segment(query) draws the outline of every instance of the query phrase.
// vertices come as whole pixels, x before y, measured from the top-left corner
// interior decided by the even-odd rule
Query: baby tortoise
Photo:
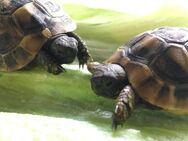
[[[137,103],[138,97],[152,105],[171,111],[175,112],[188,113],[188,44],[188,28],[170,27],[163,27],[142,33],[135,37],[130,41],[122,47],[117,50],[113,55],[106,60],[104,64],[94,63],[88,64],[88,70],[92,73],[91,84],[92,90],[98,95],[111,98],[116,98],[117,102],[116,103],[115,110],[113,116],[113,128],[117,128],[118,125],[122,125],[127,119],[130,116],[134,106]]]
[[[58,74],[65,70],[61,65],[64,64],[72,63],[77,55],[79,65],[83,65],[87,62],[90,57],[86,46],[79,36],[72,32],[76,29],[76,25],[66,13],[61,8],[58,4],[51,0],[0,0],[0,71],[4,71],[7,72],[22,69],[34,60],[38,60],[34,62],[40,62],[39,64],[46,66],[48,71],[54,74]]]

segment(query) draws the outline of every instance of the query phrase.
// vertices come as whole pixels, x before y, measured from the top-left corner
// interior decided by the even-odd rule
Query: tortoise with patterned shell
[[[113,117],[113,126],[115,129],[119,125],[124,123],[129,116],[130,116],[134,106],[137,103],[141,100],[146,102],[150,104],[170,111],[182,113],[188,113],[188,44],[188,28],[172,27],[164,27],[142,33],[134,38],[116,51],[113,55],[106,60],[104,64],[94,63],[88,64],[88,68],[92,75],[91,82],[91,86],[94,92],[98,95],[107,97],[112,98],[116,98],[117,101]]]
[[[36,62],[46,67],[50,73],[57,74],[65,70],[61,65],[64,64],[72,63],[77,55],[77,57],[80,65],[84,65],[89,58],[88,50],[87,50],[86,46],[79,36],[72,32],[76,29],[76,25],[71,19],[63,10],[58,4],[51,0],[1,0],[0,3],[0,71],[4,71],[7,72],[17,70],[23,68],[29,64],[32,64],[33,60],[38,60]]]

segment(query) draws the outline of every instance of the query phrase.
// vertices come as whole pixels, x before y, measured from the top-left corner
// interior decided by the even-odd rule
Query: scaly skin
[[[45,67],[48,72],[53,74],[56,75],[60,74],[61,72],[65,72],[66,70],[52,57],[54,56],[52,56],[48,53],[49,52],[43,49],[45,48],[42,48],[33,62],[28,65],[27,67],[29,66],[31,67],[37,65],[41,65]]]
[[[67,33],[66,34],[70,37],[74,37],[78,42],[78,52],[77,56],[79,63],[79,67],[82,67],[83,69],[84,64],[87,64],[90,58],[92,61],[91,55],[90,55],[86,45],[84,41],[75,33],[71,32]]]
[[[52,61],[52,60],[48,62],[47,66],[47,70],[48,72],[53,74],[56,75],[60,74],[61,73],[66,71],[65,68],[64,68],[59,64],[55,63],[55,61]]]
[[[112,118],[113,118],[112,128],[115,129],[120,125],[124,125],[123,124],[130,116],[134,106],[135,100],[135,95],[131,87],[131,86],[128,85],[123,88],[123,89],[120,93],[117,99],[116,100],[116,105],[114,113]]]

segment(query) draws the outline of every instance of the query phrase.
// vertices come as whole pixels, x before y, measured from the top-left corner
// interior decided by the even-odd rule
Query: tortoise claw
[[[60,73],[62,72],[66,72],[66,69],[60,65],[57,67],[57,71],[58,69]]]
[[[89,60],[93,60],[91,56],[88,52],[84,52],[86,53],[80,53],[80,55],[78,57],[79,64],[79,68],[82,68],[83,69],[85,64],[87,64]]]
[[[113,115],[113,119],[112,128],[117,129],[117,128],[120,124],[122,127],[125,122],[130,116],[132,112],[135,100],[134,93],[134,91],[133,91],[131,86],[127,85],[129,86],[125,86],[122,91],[121,91],[119,96],[118,96],[116,105]]]
[[[78,52],[77,56],[79,63],[79,68],[83,67],[81,68],[83,68],[84,64],[87,64],[89,60],[92,60],[91,54],[90,56],[88,49],[87,50],[87,46],[83,40],[82,42],[82,40],[76,33],[70,32],[66,34],[70,37],[74,37],[78,42]]]
[[[125,104],[122,102],[118,102],[116,106],[115,110],[112,117],[112,129],[116,129],[115,130],[119,127],[117,126],[123,126],[123,125],[130,115],[129,111],[126,105],[127,104]]]
[[[53,74],[56,75],[57,75],[63,72],[67,72],[65,71],[67,70],[60,65],[53,63],[55,64],[48,64],[48,72]]]
[[[82,68],[83,69],[84,68],[84,64],[79,64],[79,69]]]

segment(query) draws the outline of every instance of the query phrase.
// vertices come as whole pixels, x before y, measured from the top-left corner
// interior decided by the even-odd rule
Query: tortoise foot
[[[112,127],[113,129],[117,129],[118,126],[121,125],[121,127],[130,116],[132,112],[133,108],[135,102],[134,93],[131,87],[132,86],[125,86],[123,90],[120,93],[119,97],[117,99],[116,105],[113,116]]]
[[[53,74],[56,75],[60,74],[61,73],[66,71],[65,68],[62,67],[62,66],[55,63],[51,63],[53,64],[48,64],[48,72]]]
[[[120,125],[121,126],[123,126],[123,125],[125,122],[130,116],[130,111],[128,109],[127,105],[122,102],[118,102],[116,105],[116,107],[112,117],[112,128],[114,129],[118,129],[116,128]]]

